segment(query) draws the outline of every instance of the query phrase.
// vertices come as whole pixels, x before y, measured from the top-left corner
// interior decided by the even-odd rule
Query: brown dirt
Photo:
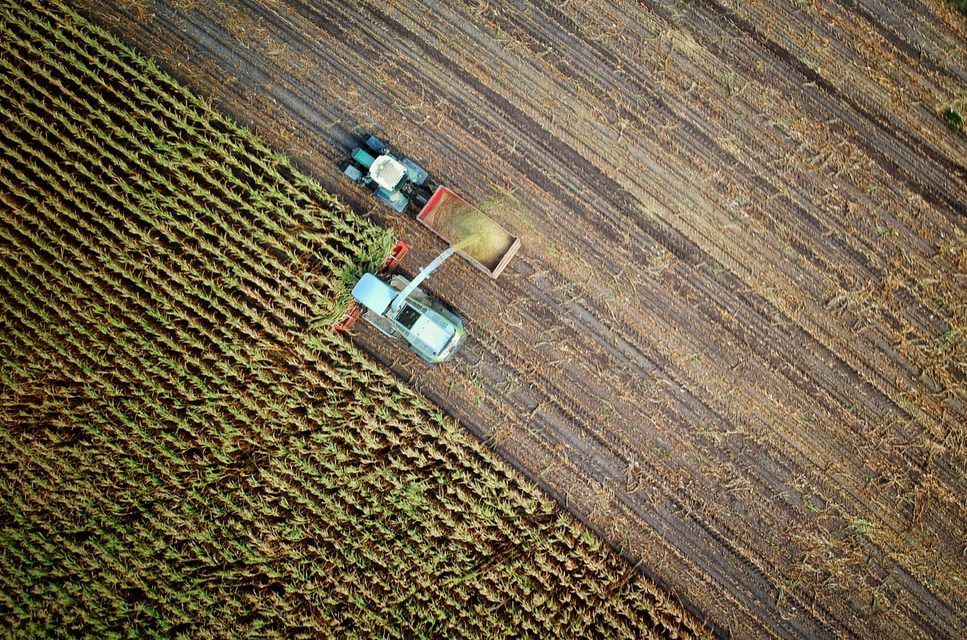
[[[368,331],[359,342],[523,470],[725,637],[962,637],[967,631],[965,456],[967,448],[967,235],[967,141],[946,126],[940,113],[967,93],[967,21],[946,3],[913,0],[640,2],[503,3],[242,1],[176,2],[80,0],[78,6],[291,156],[354,205],[401,229],[415,249],[407,262],[412,271],[442,249],[441,241],[415,222],[393,215],[339,176],[337,165],[356,126],[375,130],[473,203],[497,194],[515,199],[528,216],[498,220],[523,240],[522,250],[496,283],[461,261],[450,261],[433,279],[432,288],[468,317],[471,339],[455,364],[432,369]]]

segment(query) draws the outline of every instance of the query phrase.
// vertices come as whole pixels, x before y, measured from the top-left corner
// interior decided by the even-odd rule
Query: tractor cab
[[[369,168],[368,174],[369,178],[382,188],[392,191],[396,189],[406,173],[406,169],[404,165],[390,155],[381,155],[373,160]]]

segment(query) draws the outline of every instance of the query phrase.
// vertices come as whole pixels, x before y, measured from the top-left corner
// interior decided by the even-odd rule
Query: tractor
[[[342,164],[343,173],[353,181],[373,191],[377,198],[399,213],[403,213],[411,202],[418,207],[423,207],[434,193],[427,183],[428,173],[414,162],[406,157],[394,155],[386,144],[372,135],[366,135],[362,138],[362,145],[353,148],[349,159]]]

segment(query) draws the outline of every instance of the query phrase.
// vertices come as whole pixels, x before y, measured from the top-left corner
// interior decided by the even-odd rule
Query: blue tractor
[[[344,174],[356,183],[372,190],[376,197],[399,213],[403,213],[411,202],[419,209],[425,205],[434,192],[428,184],[428,173],[410,159],[392,152],[386,144],[374,136],[368,134],[361,137],[362,144],[353,149],[348,160],[343,163],[342,168]]]

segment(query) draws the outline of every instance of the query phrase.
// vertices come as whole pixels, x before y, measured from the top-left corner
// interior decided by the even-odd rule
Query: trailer
[[[483,212],[446,187],[439,186],[416,217],[419,222],[456,249],[458,253],[474,266],[496,280],[520,247],[520,240]]]

